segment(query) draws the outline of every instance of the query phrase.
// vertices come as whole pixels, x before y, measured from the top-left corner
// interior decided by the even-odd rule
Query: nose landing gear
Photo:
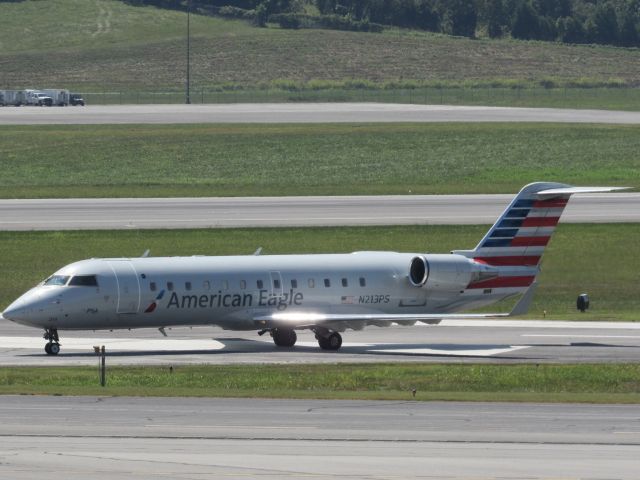
[[[57,329],[53,328],[48,328],[50,329],[45,329],[45,333],[42,337],[49,342],[45,345],[45,352],[49,355],[57,355],[60,351],[60,346],[58,334]]]

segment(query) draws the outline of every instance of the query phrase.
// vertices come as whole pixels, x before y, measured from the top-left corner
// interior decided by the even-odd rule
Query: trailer
[[[66,106],[70,104],[70,94],[69,90],[63,89],[45,89],[40,91],[48,96],[52,98],[52,104],[59,106]]]
[[[24,91],[20,90],[3,90],[1,91],[2,100],[0,100],[0,104],[3,106],[18,106],[22,105],[26,103]]]

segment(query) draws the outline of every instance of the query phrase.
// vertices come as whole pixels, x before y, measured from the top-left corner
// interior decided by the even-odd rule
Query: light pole
[[[186,104],[191,104],[190,97],[190,18],[191,4],[191,0],[187,0],[187,51],[186,74]]]

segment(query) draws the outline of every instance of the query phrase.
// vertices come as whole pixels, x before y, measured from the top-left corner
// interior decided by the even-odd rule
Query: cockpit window
[[[98,285],[96,275],[76,275],[71,278],[68,285],[71,286],[90,286],[97,287]]]
[[[45,280],[44,285],[51,286],[61,286],[66,285],[66,284],[70,277],[69,276],[59,275],[54,275]]]

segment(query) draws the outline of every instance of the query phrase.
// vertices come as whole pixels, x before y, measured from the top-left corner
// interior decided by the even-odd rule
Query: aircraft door
[[[283,285],[281,273],[278,271],[272,271],[270,273],[271,295],[274,297],[283,297]]]
[[[118,296],[117,308],[116,312],[119,314],[129,314],[138,313],[140,306],[140,286],[137,273],[130,260],[108,261],[116,277]]]

